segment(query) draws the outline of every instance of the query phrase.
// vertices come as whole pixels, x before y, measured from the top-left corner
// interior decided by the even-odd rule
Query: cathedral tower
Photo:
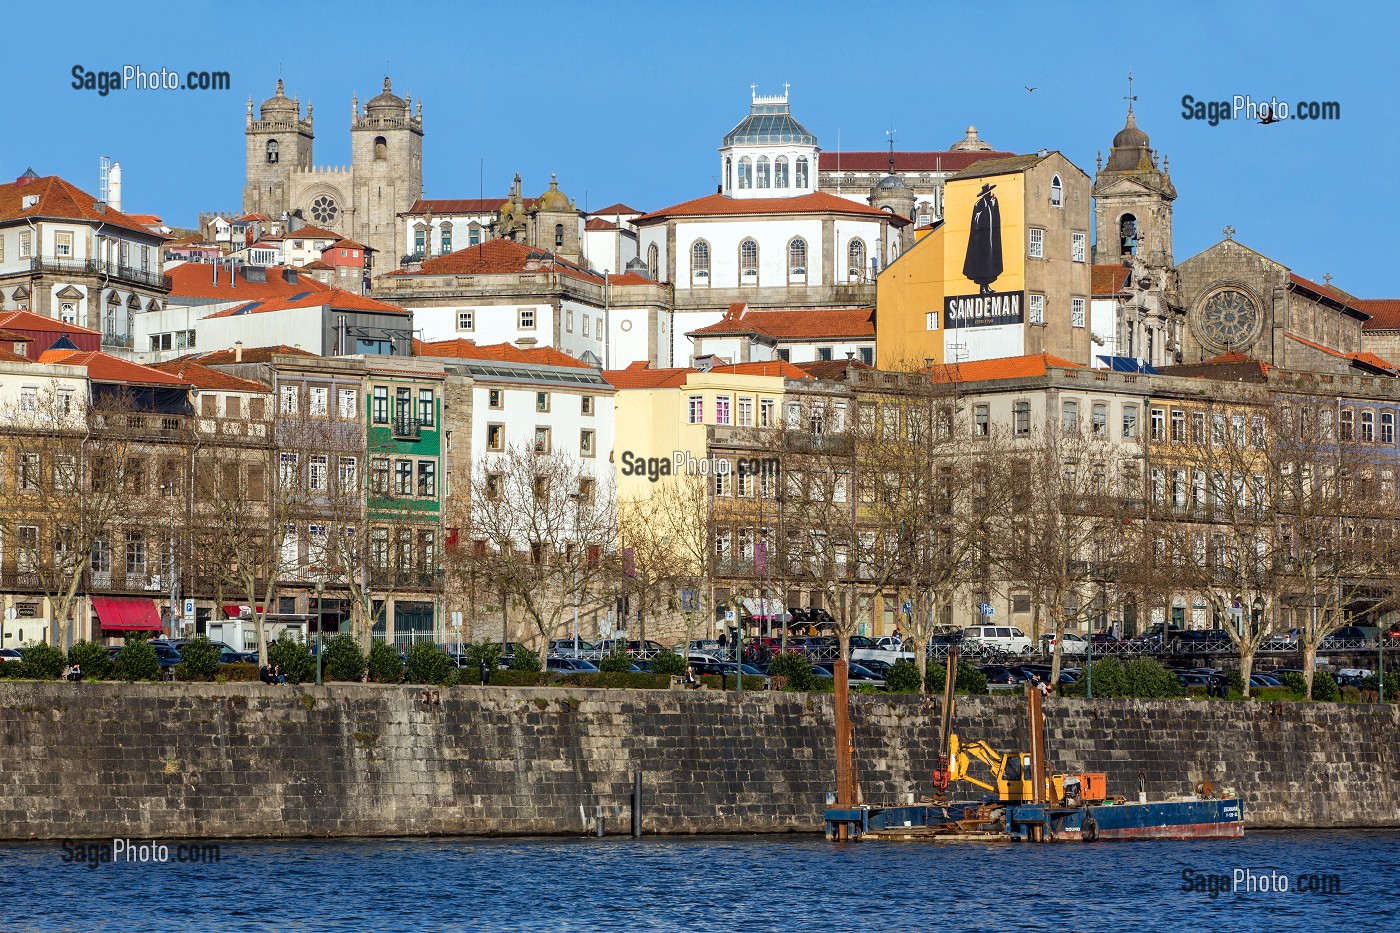
[[[246,175],[243,207],[244,213],[260,213],[276,219],[292,209],[293,186],[292,177],[295,171],[309,169],[312,163],[313,134],[310,107],[305,120],[301,120],[299,100],[285,96],[283,80],[278,79],[275,95],[261,103],[258,120],[254,119],[252,98],[248,100],[245,131],[246,141]]]
[[[345,235],[376,250],[375,266],[377,272],[397,268],[401,257],[410,250],[396,215],[409,209],[422,195],[422,157],[423,131],[421,99],[414,113],[411,97],[406,101],[392,92],[390,79],[385,77],[382,92],[365,105],[363,114],[352,114],[353,219]]]

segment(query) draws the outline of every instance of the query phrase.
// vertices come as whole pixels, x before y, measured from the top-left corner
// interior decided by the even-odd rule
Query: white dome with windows
[[[816,191],[817,154],[819,150],[816,137],[791,116],[786,86],[783,95],[761,96],[753,89],[750,114],[725,136],[719,150],[721,158],[721,190],[724,195],[736,198],[777,198],[803,196]]]

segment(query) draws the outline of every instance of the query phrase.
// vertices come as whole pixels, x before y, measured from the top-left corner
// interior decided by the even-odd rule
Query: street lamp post
[[[322,636],[323,624],[322,602],[324,587],[324,581],[317,581],[316,586],[317,608],[317,638],[316,661],[316,686],[323,686],[323,640]]]

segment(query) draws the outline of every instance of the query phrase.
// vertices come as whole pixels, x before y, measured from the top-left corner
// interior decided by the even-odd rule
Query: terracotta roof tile
[[[618,389],[644,389],[673,388],[683,386],[692,374],[703,374],[702,370],[691,368],[669,368],[653,369],[644,363],[635,363],[624,370],[603,371],[603,377]],[[775,376],[796,379],[809,379],[813,377],[793,364],[781,360],[769,361],[715,366],[708,372],[720,374]]]
[[[621,202],[619,202],[603,208],[588,212],[591,217],[638,215],[642,214],[642,211],[632,208]]]
[[[433,215],[474,214],[494,213],[507,201],[505,197],[477,199],[417,199],[405,214],[426,214],[431,207]],[[526,208],[531,207],[536,199],[531,197],[523,197],[522,202]]]
[[[163,221],[159,216],[151,214],[127,214],[126,216],[139,223],[148,226],[162,225]]]
[[[781,340],[835,339],[840,338],[875,339],[874,310],[868,309],[803,310],[748,311],[735,314],[735,306],[731,306],[723,320],[687,333],[687,336],[704,336],[758,334]]]
[[[845,380],[849,368],[854,368],[858,370],[873,370],[873,367],[856,360],[821,360],[795,364],[813,378],[830,381]]]
[[[305,239],[340,239],[341,235],[332,231],[314,226],[306,226],[285,233],[282,238]]]
[[[150,367],[180,378],[199,389],[259,393],[267,393],[271,389],[260,382],[240,378],[189,360],[176,360],[169,362],[154,364]]]
[[[721,194],[711,194],[636,217],[634,223],[642,225],[672,217],[691,216],[715,216],[802,213],[837,213],[887,219],[898,227],[907,224],[908,220],[875,208],[824,192],[814,192],[806,195],[784,198],[735,199]]]
[[[28,342],[32,339],[24,334],[8,330],[0,329],[0,341],[13,343],[14,342]]]
[[[51,351],[41,354],[41,362],[83,367],[87,369],[91,379],[97,382],[118,383],[144,385],[190,385],[185,380],[175,375],[113,356],[99,351]]]
[[[934,368],[932,379],[936,382],[974,382],[1003,379],[1045,376],[1050,367],[1077,369],[1085,369],[1081,365],[1047,353],[940,365]]]
[[[1347,293],[1329,285],[1319,284],[1294,273],[1290,273],[1290,286],[1300,288],[1337,302],[1356,315],[1364,318],[1368,316],[1366,311],[1359,307],[1355,298]]]
[[[585,230],[592,232],[602,232],[619,229],[617,224],[601,218],[594,218],[587,221],[585,225]]]
[[[418,274],[396,269],[386,275],[456,275],[479,274],[517,274],[533,272],[554,272],[601,284],[603,278],[568,260],[543,250],[537,250],[511,240],[498,238],[424,261]]]
[[[32,362],[26,357],[16,353],[11,349],[0,345],[0,362]]]
[[[97,331],[28,311],[12,311],[10,312],[0,312],[0,327],[37,332],[69,333],[101,336]]]
[[[365,250],[373,252],[374,250],[371,248],[346,238],[342,238],[322,249],[322,253],[334,249],[354,249]]]
[[[1400,299],[1390,298],[1388,299],[1357,299],[1351,302],[1361,310],[1370,315],[1370,320],[1363,322],[1363,330],[1393,330],[1400,329]]]
[[[186,263],[175,267],[169,272],[172,282],[170,298],[197,298],[230,301],[255,300],[279,296],[289,296],[304,291],[324,291],[329,287],[311,278],[299,278],[295,283],[286,281],[286,266],[265,267],[266,282],[249,281],[246,276],[246,267],[234,267],[237,273],[231,285],[230,280],[230,267],[226,264]]]
[[[243,314],[262,313],[287,310],[329,308],[333,310],[354,310],[407,315],[409,311],[401,307],[337,288],[330,288],[315,282],[318,287],[314,289],[306,288],[292,295],[271,297],[253,300],[234,308],[207,315],[207,319],[224,318]]]
[[[268,363],[274,355],[285,355],[313,357],[318,355],[303,349],[286,345],[274,345],[276,346],[244,348],[241,354],[241,363]],[[183,356],[171,362],[195,361],[206,367],[222,365],[231,365],[239,362],[237,351],[233,348],[219,350],[203,351]]]
[[[98,199],[58,176],[47,176],[42,178],[23,179],[0,186],[0,221],[46,217],[81,220],[93,223],[100,223],[140,233],[150,237],[160,237],[137,219],[109,207],[104,212],[96,207]],[[27,208],[23,206],[23,198],[37,194],[38,202]]]
[[[637,284],[650,285],[659,284],[654,280],[638,273],[633,272],[616,275],[612,275],[608,277],[608,282],[613,285],[633,285]]]
[[[589,365],[552,347],[521,348],[508,343],[478,345],[463,338],[430,342],[413,340],[414,355],[458,359],[496,360],[510,362],[592,369]]]
[[[1121,294],[1125,289],[1130,270],[1126,266],[1107,264],[1094,264],[1091,269],[1092,283],[1092,289],[1091,294],[1095,297],[1107,297]]]
[[[1003,158],[1016,155],[1010,152],[992,151],[954,151],[902,152],[896,151],[894,155],[896,172],[954,172],[959,171],[980,160]],[[889,173],[890,152],[885,151],[863,152],[821,152],[818,157],[819,170],[823,172],[870,172]]]
[[[1338,350],[1289,332],[1285,332],[1285,336],[1299,343],[1334,357],[1345,360],[1354,364],[1358,363],[1367,368],[1382,370],[1385,374],[1396,375],[1397,371],[1395,366],[1377,355],[1369,352],[1361,353],[1350,353]]]

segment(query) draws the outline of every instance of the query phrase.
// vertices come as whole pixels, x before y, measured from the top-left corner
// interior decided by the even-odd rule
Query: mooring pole
[[[848,667],[844,658],[840,658],[834,663],[835,684],[834,701],[835,711],[837,766],[837,783],[838,805],[844,807],[855,806],[852,777],[851,744],[851,730],[849,712]]]
[[[595,807],[595,817],[596,833],[597,837],[603,837],[605,832],[603,816],[603,809],[600,804]]]
[[[642,772],[636,771],[634,777],[632,820],[632,834],[634,838],[641,838],[642,834],[643,795],[642,782]]]

